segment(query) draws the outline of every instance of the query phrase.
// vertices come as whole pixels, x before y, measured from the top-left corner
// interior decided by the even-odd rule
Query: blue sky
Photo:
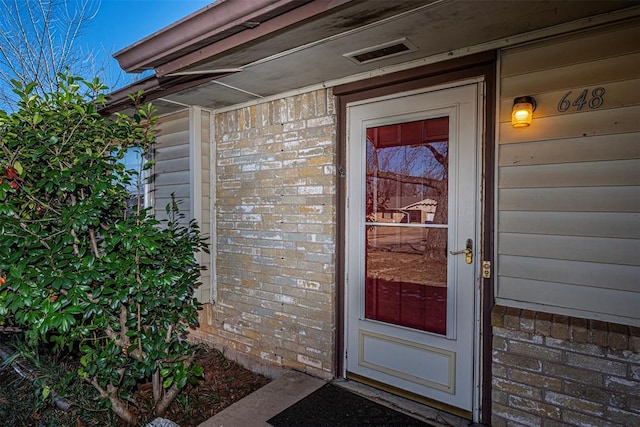
[[[110,57],[116,52],[202,8],[215,1],[213,0],[102,0],[96,17],[89,22],[78,40],[79,44],[88,50],[100,55],[99,61],[107,61],[114,70],[119,69],[116,61]]]

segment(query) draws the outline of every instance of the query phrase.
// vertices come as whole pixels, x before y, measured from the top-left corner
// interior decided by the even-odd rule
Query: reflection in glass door
[[[365,317],[369,319],[444,335],[447,331],[447,250],[448,228],[448,165],[449,117],[442,117],[367,128],[366,134],[366,201],[365,244],[366,250]]]
[[[478,164],[479,106],[480,85],[475,82],[453,87],[356,102],[347,106],[347,148],[345,285],[345,376],[386,389],[459,409],[464,413],[474,410],[474,362],[477,339],[475,332],[477,291],[473,250],[467,255],[454,256],[451,252],[464,252],[466,242],[476,240],[478,197],[481,193]]]

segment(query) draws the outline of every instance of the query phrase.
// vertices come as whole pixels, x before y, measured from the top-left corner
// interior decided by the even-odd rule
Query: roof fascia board
[[[163,62],[162,59],[189,49],[197,43],[206,43],[206,39],[212,39],[231,29],[253,21],[266,14],[278,9],[285,11],[298,7],[310,0],[220,0],[212,4],[117,52],[113,56],[118,62],[121,68],[128,72],[140,72],[153,67],[152,63]]]
[[[129,96],[140,92],[145,93],[156,90],[160,87],[158,79],[154,76],[150,76],[114,91],[109,94],[106,105],[99,110],[103,114],[109,114],[126,108],[133,103],[130,99]]]
[[[232,49],[259,38],[283,29],[337,7],[338,7],[355,0],[315,0],[268,20],[249,31],[245,31],[237,33],[191,52],[173,60],[168,61],[165,63],[156,67],[156,73],[159,77],[176,72],[205,61],[216,55]]]
[[[131,106],[135,103],[130,99],[130,95],[135,95],[141,91],[142,101],[147,102],[185,90],[195,87],[212,80],[228,75],[229,74],[211,75],[179,76],[159,78],[155,76],[151,76],[117,90],[109,94],[109,98],[105,106],[99,110],[103,114],[111,114]]]

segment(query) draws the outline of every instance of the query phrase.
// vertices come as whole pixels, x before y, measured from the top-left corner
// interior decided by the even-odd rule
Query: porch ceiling
[[[183,57],[154,58],[153,65],[158,79],[192,76],[208,81],[197,86],[153,95],[155,107],[163,114],[181,108],[179,104],[196,105],[216,109],[327,81],[364,73],[377,69],[498,40],[583,18],[638,6],[640,1],[514,1],[424,0],[391,1],[369,0],[343,0],[335,2],[299,2],[298,9],[316,7],[322,3],[328,4],[321,12],[297,15],[303,19],[292,17],[296,9],[286,11],[252,28],[257,23],[237,22],[244,29],[224,38],[218,38],[203,48],[201,40],[195,50],[184,49]],[[415,51],[364,64],[358,64],[342,55],[404,38],[415,47]]]

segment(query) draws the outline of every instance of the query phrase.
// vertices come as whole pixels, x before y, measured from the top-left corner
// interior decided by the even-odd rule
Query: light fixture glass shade
[[[514,100],[514,104],[512,110],[511,120],[513,128],[524,127],[531,125],[533,112],[535,109],[535,100],[531,97],[526,96],[522,97],[519,97]]]

